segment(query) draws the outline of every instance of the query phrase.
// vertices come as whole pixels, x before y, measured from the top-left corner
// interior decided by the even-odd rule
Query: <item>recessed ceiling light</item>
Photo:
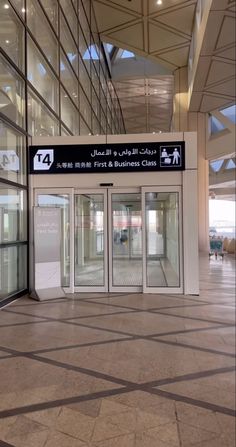
[[[25,8],[22,8],[21,10],[24,14],[26,12]]]
[[[5,40],[5,43],[8,44],[11,42],[9,40]]]
[[[4,9],[9,9],[9,5],[8,4],[4,4]]]
[[[162,5],[162,0],[157,0],[157,5]]]

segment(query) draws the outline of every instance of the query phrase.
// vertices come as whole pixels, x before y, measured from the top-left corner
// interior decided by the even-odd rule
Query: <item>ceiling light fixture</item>
[[[10,6],[8,4],[4,4],[4,9],[9,9]]]
[[[162,5],[162,0],[157,0],[157,5]]]

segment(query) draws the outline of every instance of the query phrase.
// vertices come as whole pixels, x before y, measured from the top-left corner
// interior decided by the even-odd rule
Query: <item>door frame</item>
[[[37,200],[38,195],[51,195],[56,194],[54,195],[67,194],[69,197],[69,236],[70,240],[69,244],[70,252],[70,262],[69,287],[63,287],[64,293],[74,293],[74,225],[71,224],[74,222],[74,217],[73,196],[74,196],[73,192],[73,188],[54,188],[56,187],[48,188],[40,188],[36,187],[33,192],[33,206],[37,206],[38,201]],[[33,226],[32,228],[32,236],[33,234]]]
[[[184,286],[183,269],[183,243],[182,188],[181,186],[139,186],[141,187],[105,188],[58,188],[54,187],[44,188],[36,187],[33,191],[33,205],[37,207],[37,196],[41,194],[67,194],[69,197],[69,210],[70,228],[69,232],[70,238],[70,287],[63,287],[65,293],[84,292],[102,292],[147,293],[174,293],[179,294],[183,293]],[[179,221],[179,258],[180,280],[180,287],[153,287],[147,286],[146,275],[146,227],[145,204],[145,192],[179,192],[179,211],[178,215]],[[113,193],[140,193],[142,220],[142,272],[142,286],[113,286],[112,281],[112,243],[113,239],[112,228],[112,209],[111,198]],[[104,194],[104,286],[75,286],[75,194]],[[33,230],[33,222],[30,229]],[[30,241],[34,242],[32,236]]]
[[[95,188],[91,189],[87,188],[75,188],[73,196],[73,209],[74,217],[72,226],[73,230],[74,245],[75,243],[75,196],[77,195],[94,194],[98,194],[103,195],[104,199],[104,236],[103,240],[104,246],[103,252],[104,250],[104,281],[103,285],[99,286],[75,286],[75,256],[74,259],[74,275],[73,279],[74,289],[75,292],[89,292],[93,293],[98,292],[98,293],[103,292],[107,293],[109,291],[108,287],[108,246],[107,213],[107,188]],[[75,250],[74,253],[75,255]]]
[[[165,293],[182,294],[183,292],[183,236],[182,213],[182,186],[151,186],[149,187],[141,187],[142,205],[142,225],[144,230],[142,239],[143,245],[143,293],[156,293],[167,294]],[[147,192],[168,193],[178,193],[178,240],[179,244],[178,246],[179,250],[178,254],[179,262],[179,287],[165,286],[167,287],[156,287],[148,286],[147,283],[146,270],[147,272],[147,251],[146,228],[146,223],[145,200],[145,195]],[[166,233],[166,227],[165,230]]]
[[[113,188],[108,188],[108,225],[109,231],[108,235],[109,243],[109,247],[108,260],[109,264],[108,268],[109,274],[109,291],[112,293],[118,292],[131,293],[142,293],[143,289],[143,286],[126,286],[128,285],[121,286],[117,286],[113,285],[113,229],[113,225],[112,202],[112,194],[130,194],[135,193],[140,195],[140,205],[141,215],[142,217],[141,187],[133,187],[115,188],[111,187]],[[143,224],[142,227],[143,229]]]

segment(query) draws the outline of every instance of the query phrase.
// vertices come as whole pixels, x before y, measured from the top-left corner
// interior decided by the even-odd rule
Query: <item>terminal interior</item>
[[[235,447],[235,125],[236,121],[235,70],[236,0],[0,0],[0,447]],[[34,147],[55,148],[64,145],[70,156],[70,145],[124,144],[171,141],[185,142],[186,168],[175,172],[123,172],[56,174],[30,172],[30,155]],[[61,297],[53,298],[47,290],[48,270],[41,279],[46,291],[44,302],[33,299],[35,267],[34,208],[61,210],[61,234],[58,240]]]

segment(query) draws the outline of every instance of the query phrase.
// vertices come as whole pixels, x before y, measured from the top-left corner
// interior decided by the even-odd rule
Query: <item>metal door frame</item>
[[[74,217],[73,223],[74,237],[74,244],[75,242],[75,196],[77,195],[94,194],[98,194],[103,195],[104,201],[104,237],[103,241],[104,245],[104,284],[100,286],[75,286],[75,275],[73,279],[74,287],[74,291],[77,292],[99,292],[97,293],[103,292],[107,293],[109,291],[108,276],[108,241],[107,208],[108,210],[107,203],[107,189],[103,188],[94,188],[96,189],[82,188],[83,189],[75,188],[74,191],[73,203]],[[75,257],[74,259],[74,266],[75,264]],[[74,253],[75,255],[75,250]]]
[[[180,294],[183,293],[183,239],[182,216],[182,186],[151,186],[149,187],[141,187],[142,205],[142,217],[143,235],[142,239],[143,243],[143,293],[159,293],[163,294],[172,293]],[[147,278],[146,274],[147,268],[147,251],[146,228],[146,223],[145,200],[145,194],[148,192],[178,193],[178,218],[179,250],[178,257],[179,255],[179,287],[165,286],[167,287],[153,287],[147,285]],[[164,231],[166,232],[166,228]]]
[[[67,194],[69,197],[69,229],[70,245],[69,243],[70,251],[70,272],[69,279],[70,277],[69,283],[70,283],[69,287],[63,287],[64,293],[74,293],[74,224],[73,226],[74,218],[73,193],[73,188],[57,188],[51,187],[53,188],[35,188],[33,194],[33,202],[34,206],[38,206],[38,202],[37,199],[38,195],[51,195],[56,194],[54,195]],[[31,231],[33,231],[32,224],[31,227]]]
[[[141,188],[139,187],[133,188],[135,187],[125,188],[108,188],[108,225],[109,231],[108,235],[109,243],[109,247],[108,260],[109,264],[108,268],[109,274],[109,292],[125,292],[132,293],[136,292],[142,293],[143,287],[141,286],[126,286],[128,285],[121,286],[117,286],[113,285],[113,255],[112,257],[113,249],[113,226],[112,203],[112,194],[129,194],[135,193],[140,195],[140,204],[141,214],[142,216],[141,201]]]

